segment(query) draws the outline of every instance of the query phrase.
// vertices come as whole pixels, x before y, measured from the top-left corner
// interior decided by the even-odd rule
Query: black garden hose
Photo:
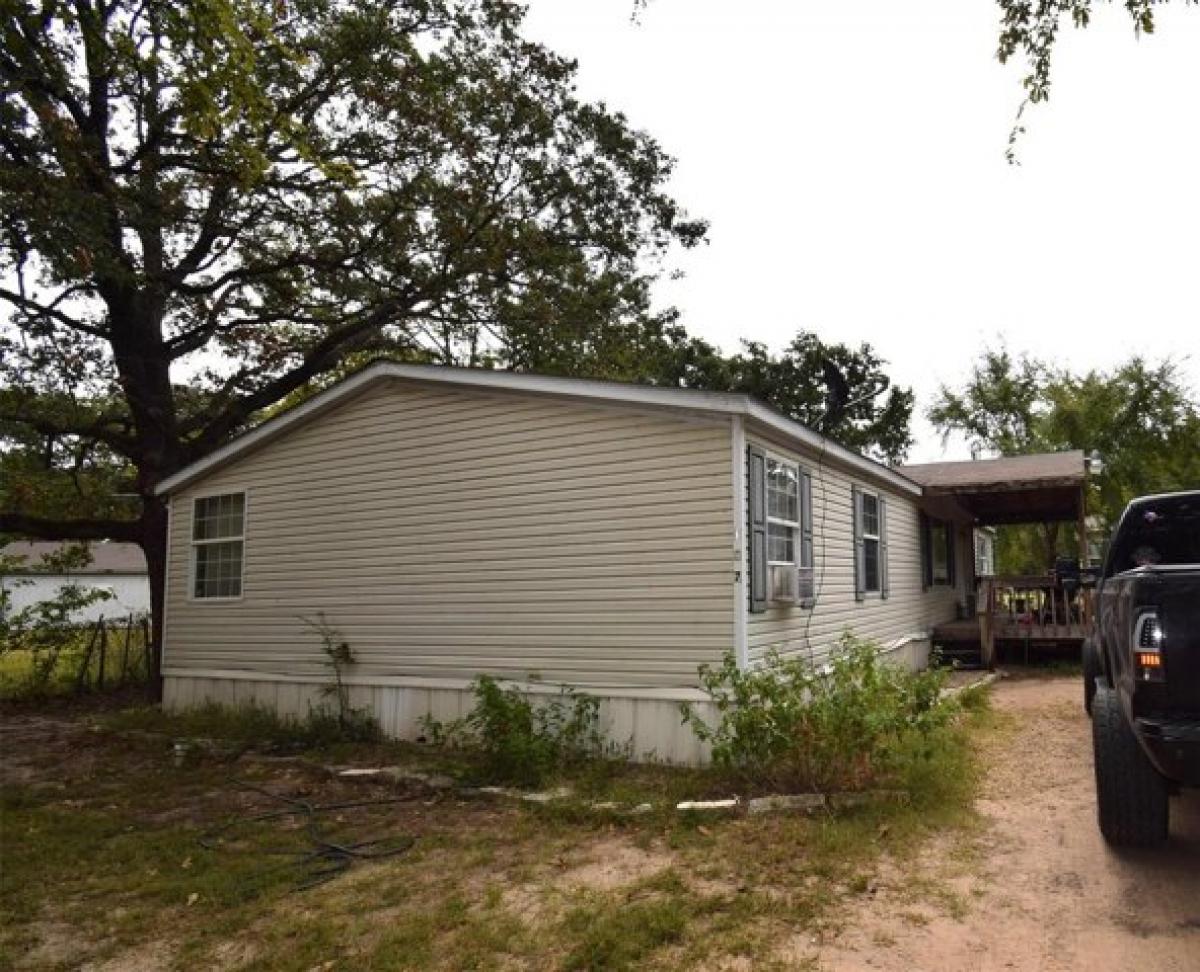
[[[287,858],[283,862],[265,869],[263,873],[294,866],[303,872],[294,890],[301,891],[323,884],[349,869],[355,861],[384,859],[397,856],[413,846],[416,838],[409,835],[379,838],[349,843],[336,843],[321,831],[320,816],[330,812],[376,806],[393,805],[412,801],[424,795],[418,792],[395,797],[324,804],[319,804],[273,792],[263,787],[241,780],[233,780],[234,785],[287,805],[283,808],[230,818],[223,824],[204,833],[199,840],[200,846],[213,851],[221,849],[221,839],[239,826],[292,817],[303,817],[309,845],[308,849],[272,848],[255,848],[254,852]]]

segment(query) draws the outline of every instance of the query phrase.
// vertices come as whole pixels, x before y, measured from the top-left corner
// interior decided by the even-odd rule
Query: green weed
[[[714,763],[749,787],[825,791],[858,789],[887,782],[904,771],[904,759],[934,750],[929,740],[953,718],[957,706],[941,697],[947,673],[937,668],[913,673],[882,660],[877,645],[846,634],[825,665],[771,654],[763,666],[743,671],[730,653],[719,668],[701,667],[701,684],[720,712],[716,725],[710,725],[688,704],[683,705],[684,719],[702,741],[710,745]]]

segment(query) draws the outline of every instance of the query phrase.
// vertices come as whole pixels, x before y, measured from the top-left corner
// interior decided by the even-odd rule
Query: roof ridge
[[[156,488],[157,495],[169,493],[236,459],[240,455],[285,433],[289,428],[316,415],[377,380],[389,377],[497,390],[509,390],[660,407],[686,408],[747,417],[906,491],[920,496],[921,486],[897,470],[839,444],[744,393],[630,383],[607,380],[438,365],[418,365],[383,360],[368,365],[289,410],[280,413],[164,479]]]

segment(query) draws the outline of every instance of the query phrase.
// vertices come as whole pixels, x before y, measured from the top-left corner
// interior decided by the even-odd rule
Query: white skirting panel
[[[635,759],[696,766],[708,761],[708,749],[699,742],[691,728],[682,723],[679,698],[653,698],[644,692],[635,697],[591,691],[600,701],[600,726],[608,740],[629,750]],[[311,709],[327,703],[320,683],[289,680],[278,676],[263,678],[248,673],[246,677],[222,677],[169,674],[164,679],[164,707],[177,712],[211,702],[228,706],[259,705],[285,716],[305,718]],[[413,741],[422,735],[421,721],[426,714],[443,723],[464,717],[473,706],[473,697],[468,688],[394,684],[351,684],[351,705],[372,712],[387,737]],[[716,723],[716,708],[709,701],[692,701],[695,710],[712,725]]]
[[[931,641],[926,637],[917,638],[913,637],[899,640],[883,650],[884,657],[902,667],[914,672],[922,670],[928,667],[931,650]]]

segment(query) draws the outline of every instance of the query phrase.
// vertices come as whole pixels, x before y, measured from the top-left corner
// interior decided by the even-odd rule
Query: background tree
[[[1025,107],[1048,100],[1050,92],[1052,56],[1063,26],[1068,23],[1077,28],[1086,28],[1091,22],[1094,9],[1100,5],[1099,0],[997,0],[1001,15],[1001,28],[997,55],[1001,63],[1006,63],[1015,55],[1022,55],[1028,63],[1028,72],[1022,80],[1026,93],[1009,140],[1008,159],[1015,162],[1015,143],[1024,130],[1020,123]],[[1135,35],[1154,33],[1155,28],[1155,8],[1164,0],[1124,0],[1122,5],[1132,21]],[[1191,6],[1200,0],[1178,0]]]
[[[519,36],[523,10],[502,0],[299,0],[272,4],[251,0],[0,0],[0,304],[9,311],[0,331],[0,418],[7,451],[43,444],[56,470],[78,461],[80,503],[63,503],[55,488],[25,492],[5,482],[0,531],[57,539],[117,538],[142,544],[150,572],[156,645],[160,635],[166,512],[154,489],[168,474],[217,447],[297,389],[335,370],[347,355],[376,353],[473,364],[544,329],[595,335],[664,323],[650,309],[649,288],[668,246],[701,241],[704,224],[687,219],[664,189],[673,163],[650,137],[632,129],[621,115],[575,97],[574,64]],[[115,483],[86,502],[85,470],[92,484],[125,476],[139,501],[128,517],[114,503]]]
[[[38,510],[43,516],[70,519],[88,518],[101,521],[132,518],[137,510],[130,469],[123,456],[115,454],[104,442],[62,434],[61,429],[78,420],[80,410],[69,396],[46,394],[28,421],[16,421],[2,417],[20,414],[24,404],[34,393],[24,389],[0,388],[0,510]]]
[[[492,348],[475,364],[543,374],[604,379],[663,386],[744,393],[756,397],[787,416],[820,431],[845,446],[883,461],[900,462],[913,442],[909,429],[914,398],[911,390],[892,386],[883,362],[865,342],[856,349],[841,343],[825,343],[814,333],[801,330],[778,357],[759,342],[743,341],[739,352],[728,356],[705,340],[690,335],[680,324],[656,320],[599,327],[591,333],[549,323],[543,332],[507,336],[506,343]],[[292,407],[333,381],[361,368],[371,356],[350,355],[337,370],[290,395],[278,408]],[[469,362],[451,359],[445,363],[464,364]]]
[[[893,387],[882,360],[866,342],[855,349],[840,343],[824,343],[814,332],[800,331],[778,356],[771,353],[763,343],[743,339],[740,351],[727,356],[703,339],[692,337],[678,324],[657,321],[634,328],[620,326],[601,329],[562,341],[563,328],[528,334],[500,360],[507,366],[550,374],[565,374],[751,394],[789,417],[824,433],[845,446],[885,461],[900,461],[912,443],[909,427],[914,399],[911,390]]]
[[[815,333],[800,331],[779,357],[770,354],[762,344],[744,340],[742,351],[712,367],[697,368],[703,387],[748,393],[775,407],[778,411],[824,433],[845,446],[881,460],[896,462],[902,459],[912,443],[909,427],[914,399],[911,390],[893,386],[884,369],[885,363],[866,342],[855,349],[840,343],[824,344]]]
[[[1154,364],[1135,356],[1111,370],[1076,375],[1027,356],[1014,357],[1004,349],[984,351],[961,389],[942,387],[927,417],[946,436],[956,432],[965,435],[974,455],[1010,455],[1077,449],[1100,454],[1104,468],[1089,478],[1089,512],[1099,518],[1103,529],[1111,528],[1127,503],[1137,495],[1200,487],[1200,404],[1171,359]],[[1058,554],[1077,554],[1075,530],[1060,531],[1058,523],[1029,527],[1001,527],[996,551],[999,568],[1010,572],[1031,572],[1048,568]]]

